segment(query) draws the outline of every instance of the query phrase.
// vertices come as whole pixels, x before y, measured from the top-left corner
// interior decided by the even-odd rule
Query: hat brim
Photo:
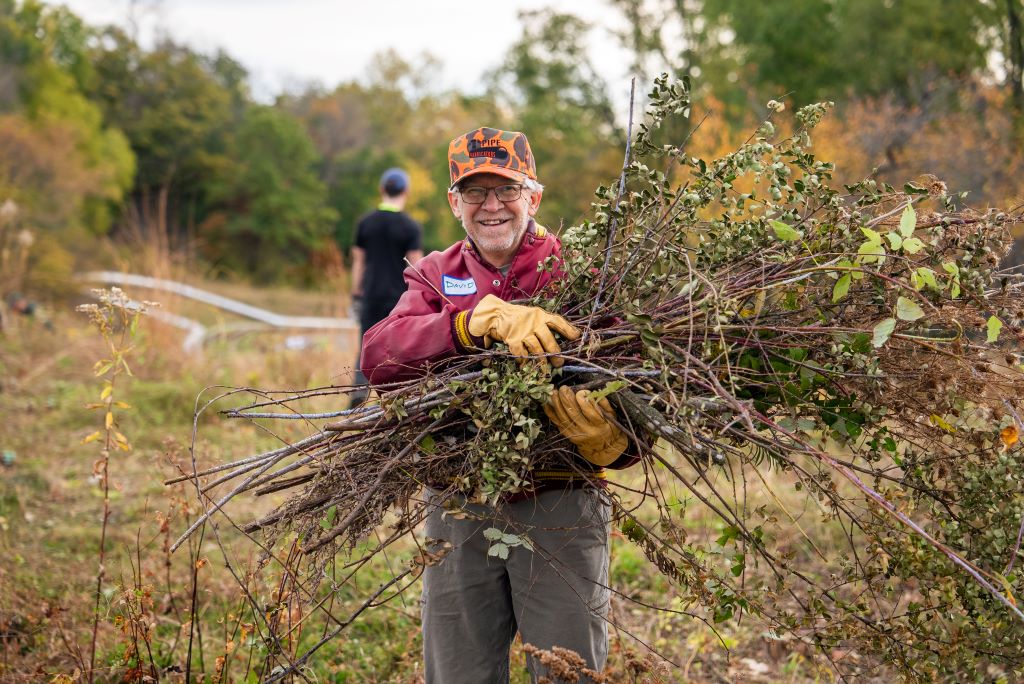
[[[469,169],[464,173],[449,187],[449,191],[454,190],[455,186],[471,176],[483,174],[489,174],[496,175],[522,182],[529,179],[528,175],[520,171],[503,167],[485,165],[480,167]]]

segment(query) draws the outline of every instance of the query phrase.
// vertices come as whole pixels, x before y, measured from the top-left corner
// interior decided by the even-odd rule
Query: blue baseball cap
[[[401,168],[394,167],[388,169],[381,175],[380,186],[384,193],[390,196],[395,196],[400,194],[408,189],[410,182],[409,175]]]

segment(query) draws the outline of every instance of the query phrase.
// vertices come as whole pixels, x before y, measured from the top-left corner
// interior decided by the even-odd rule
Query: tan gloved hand
[[[493,295],[486,295],[475,307],[469,317],[468,324],[469,333],[476,337],[505,342],[513,355],[523,357],[546,354],[558,354],[561,350],[552,332],[557,332],[569,341],[579,339],[580,331],[562,317],[537,307],[510,304]],[[549,358],[553,366],[561,366],[563,361],[559,356]]]
[[[628,447],[628,439],[625,433],[610,420],[616,415],[606,397],[596,402],[590,398],[588,389],[575,392],[567,386],[562,386],[554,391],[544,409],[548,417],[559,429],[562,434],[576,445],[581,455],[590,462],[599,466],[606,466],[615,461]]]

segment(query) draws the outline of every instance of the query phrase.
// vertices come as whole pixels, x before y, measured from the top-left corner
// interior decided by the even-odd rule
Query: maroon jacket
[[[541,291],[552,279],[548,270],[538,272],[538,265],[551,256],[559,257],[561,246],[557,238],[531,221],[519,250],[513,260],[507,277],[480,257],[468,238],[441,252],[433,252],[418,262],[417,267],[404,270],[407,289],[389,316],[366,332],[361,353],[361,368],[372,385],[419,377],[426,365],[470,351],[472,342],[465,327],[467,315],[484,296],[492,294],[507,302],[529,297]],[[456,325],[462,330],[461,340]]]
[[[557,237],[531,221],[521,245],[512,262],[507,276],[481,258],[468,238],[441,252],[434,252],[421,259],[415,268],[407,268],[404,272],[407,289],[389,316],[368,330],[364,336],[361,357],[361,369],[372,385],[421,377],[426,366],[473,350],[481,342],[471,338],[466,327],[467,315],[484,296],[492,294],[506,301],[532,297],[552,282],[551,270],[538,268],[550,255],[560,259],[561,245]],[[579,479],[570,469],[534,470],[534,485],[537,490],[571,486]],[[636,456],[627,452],[609,467],[618,469],[636,462]],[[591,470],[599,477],[603,477],[603,470],[582,460],[580,470]]]

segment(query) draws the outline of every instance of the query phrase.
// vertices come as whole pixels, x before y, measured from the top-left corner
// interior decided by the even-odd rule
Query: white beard
[[[527,216],[517,230],[498,235],[474,236],[466,225],[466,219],[461,220],[464,230],[481,253],[504,254],[509,253],[518,246],[526,230],[530,220]]]

